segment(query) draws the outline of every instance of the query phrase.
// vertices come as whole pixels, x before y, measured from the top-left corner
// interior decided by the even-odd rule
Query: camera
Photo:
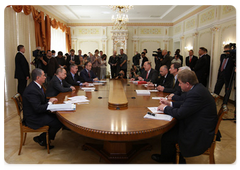
[[[33,65],[35,65],[36,68],[42,68],[42,63],[40,59],[41,57],[46,56],[46,55],[45,51],[42,51],[38,49],[33,51],[33,56],[36,58],[32,61]]]
[[[229,46],[230,44],[230,49],[232,50],[227,50],[223,52],[228,52],[231,54],[228,54],[225,56],[229,58],[232,57],[233,61],[236,62],[236,43],[230,43]]]
[[[161,48],[156,49],[159,51],[153,51],[153,52],[152,56],[155,57],[159,58],[158,59],[162,58],[162,53]]]

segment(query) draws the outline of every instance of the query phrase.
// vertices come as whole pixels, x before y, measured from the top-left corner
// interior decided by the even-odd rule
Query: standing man
[[[214,93],[218,95],[219,95],[224,84],[225,84],[225,93],[227,92],[227,88],[228,88],[232,72],[234,67],[234,63],[232,57],[230,56],[230,52],[225,52],[225,54],[221,54],[220,59],[220,65],[219,67],[217,81],[215,85]],[[224,51],[228,51],[231,50],[230,45],[225,45],[224,47]],[[225,101],[225,94],[224,97],[223,101]],[[226,104],[225,102],[224,104]]]
[[[119,58],[120,62],[119,60],[120,66],[120,70],[123,70],[124,72],[124,77],[122,78],[128,78],[126,77],[127,73],[127,59],[128,59],[127,55],[123,52],[125,50],[121,49],[120,48],[120,53]]]
[[[209,60],[207,55],[206,54],[206,48],[202,47],[200,47],[199,50],[199,59],[198,59],[194,68],[194,70],[198,79],[199,83],[202,83],[206,88],[207,86],[207,80],[209,73]]]
[[[17,48],[18,53],[16,54],[15,59],[15,79],[18,79],[18,93],[20,93],[22,97],[24,89],[26,88],[27,82],[27,81],[30,77],[29,68],[29,64],[24,55],[25,49],[26,48],[22,45],[19,45]]]
[[[67,61],[66,62],[68,70],[70,70],[70,66],[71,64],[75,64],[79,65],[80,63],[79,57],[76,55],[75,54],[75,50],[73,49],[70,50],[70,54],[67,58]]]
[[[109,66],[110,64],[111,74],[112,79],[116,77],[117,75],[117,51],[114,51],[112,57],[111,55],[108,61]]]
[[[160,66],[165,65],[169,68],[170,68],[172,58],[167,54],[167,50],[165,48],[163,51],[162,49],[162,55],[164,57],[160,59],[161,64],[160,65]]]
[[[23,120],[25,124],[29,127],[33,129],[37,129],[41,127],[46,125],[49,126],[49,140],[54,140],[57,132],[59,131],[62,126],[61,122],[58,119],[54,113],[52,113],[48,110],[48,106],[54,102],[59,100],[56,98],[51,98],[47,100],[45,95],[41,86],[42,86],[45,81],[46,78],[44,73],[42,69],[37,68],[32,71],[32,81],[25,90],[23,94]],[[40,145],[46,147],[46,133],[43,133],[38,136],[37,136],[32,139]],[[49,145],[50,149],[54,147]]]
[[[178,124],[162,136],[161,141],[161,155],[157,154],[152,154],[152,159],[160,163],[175,162],[176,156],[176,151],[175,144],[178,143],[181,151],[180,158],[180,163],[187,163],[183,157],[190,157],[200,155],[206,151],[210,147],[214,137],[215,128],[218,120],[217,115],[216,104],[212,96],[208,90],[202,84],[198,83],[198,79],[193,71],[188,70],[184,70],[180,71],[178,75],[179,85],[182,91],[187,93],[184,101],[179,101],[171,102],[167,100],[160,100],[161,104],[158,109],[178,120]]]
[[[192,54],[194,54],[193,50],[191,50],[189,51],[189,55],[190,56],[186,57],[186,66],[190,67],[192,71],[193,69],[194,71],[194,68],[198,59],[197,57]]]
[[[61,92],[65,92],[74,91],[76,90],[75,87],[74,87],[66,82],[65,80],[66,76],[66,70],[63,68],[58,68],[56,72],[56,76],[55,74],[52,79],[48,84],[47,90],[46,92],[46,96],[48,97],[52,97],[56,96]]]

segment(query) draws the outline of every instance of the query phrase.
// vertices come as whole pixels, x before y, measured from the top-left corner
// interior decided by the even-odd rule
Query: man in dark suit
[[[171,64],[171,65],[169,70],[171,75],[172,74],[173,76],[171,82],[172,80],[172,82],[170,86],[171,87],[167,87],[159,85],[157,88],[160,92],[161,91],[168,93],[174,93],[176,91],[180,91],[179,82],[177,76],[178,78],[178,71],[181,66],[181,64],[179,63],[175,63]]]
[[[32,71],[32,81],[25,90],[23,94],[23,122],[29,127],[33,129],[37,129],[43,126],[49,126],[49,140],[54,140],[55,138],[56,133],[59,131],[62,126],[61,122],[57,119],[56,115],[48,111],[48,105],[53,103],[57,101],[57,99],[55,98],[51,98],[47,100],[45,95],[41,86],[42,86],[45,81],[46,78],[43,70],[37,68]],[[35,142],[39,143],[41,146],[45,146],[46,148],[46,135],[47,134],[43,133],[39,136],[37,136],[33,138]],[[54,146],[50,146],[51,149]]]
[[[15,57],[15,74],[14,78],[17,79],[18,79],[18,93],[22,94],[21,95],[22,97],[25,87],[26,89],[27,81],[30,77],[29,68],[29,64],[24,55],[25,49],[26,48],[22,45],[19,45],[17,48],[18,52]]]
[[[117,75],[117,61],[118,63],[117,51],[114,51],[112,57],[111,55],[108,61],[109,66],[110,64],[111,74],[112,79],[116,77]]]
[[[160,59],[161,63],[161,65],[159,66],[166,65],[169,69],[170,67],[172,58],[167,54],[167,50],[163,49],[165,50],[162,50],[162,54],[163,58]]]
[[[185,163],[184,157],[190,157],[200,155],[206,151],[210,147],[214,137],[214,133],[218,118],[217,119],[217,114],[216,105],[214,100],[210,93],[202,84],[198,83],[197,77],[193,71],[187,70],[183,70],[178,73],[179,85],[183,91],[187,93],[185,100],[180,102],[171,102],[167,100],[160,100],[162,104],[157,108],[160,110],[178,120],[178,124],[172,129],[163,135],[161,141],[161,155],[157,154],[152,155],[152,159],[158,162],[164,163],[165,162],[174,162],[176,157],[176,151],[175,144],[178,143],[180,148],[181,154],[180,159],[181,163]]]
[[[73,86],[80,86],[78,85],[82,86],[87,85],[89,84],[87,82],[83,83],[80,82],[80,78],[81,80],[80,75],[79,77],[77,73],[78,71],[78,66],[76,64],[72,64],[71,66],[70,64],[70,70],[67,74],[67,77],[65,79],[67,83]]]
[[[150,61],[146,61],[144,64],[144,70],[141,74],[141,75],[136,78],[137,79],[141,81],[153,82],[151,83],[155,84],[157,82],[158,74],[156,70],[151,68],[151,63]],[[136,79],[134,78],[131,79],[132,81]]]
[[[191,50],[189,51],[189,55],[190,56],[186,57],[186,66],[188,66],[192,69],[190,70],[194,70],[194,68],[198,59],[197,57],[192,54],[194,54],[193,50]]]
[[[98,79],[91,69],[92,69],[92,64],[91,62],[87,62],[83,65],[85,66],[85,70],[84,68],[80,73],[81,78],[82,77],[85,82],[89,82],[98,81]]]
[[[159,79],[158,78],[156,83],[158,87],[159,85],[164,87],[167,88],[171,88],[172,86],[173,79],[173,75],[169,73],[168,67],[166,65],[162,65],[164,66],[161,66],[159,70],[160,72],[161,77]],[[154,86],[154,84],[153,83],[149,83],[148,86]]]
[[[218,95],[219,95],[224,84],[225,84],[225,94],[229,85],[229,83],[234,66],[234,63],[232,57],[228,56],[230,55],[230,52],[225,52],[225,54],[222,54],[220,58],[220,65],[219,67],[217,81],[215,85],[214,93]],[[229,47],[231,46],[227,45],[225,46],[224,47],[224,51],[228,51],[232,49]],[[225,101],[225,96],[224,94],[224,100],[222,101]],[[228,103],[223,103],[226,104]]]
[[[75,55],[75,51],[76,50],[72,49],[70,50],[70,54],[67,58],[66,63],[68,70],[70,70],[70,65],[73,64],[79,65],[80,63],[80,61],[79,56]]]
[[[197,76],[199,83],[202,83],[206,88],[207,86],[207,81],[209,74],[210,60],[210,56],[206,54],[206,48],[202,47],[200,47],[199,50],[199,59],[198,59],[194,68],[194,70]]]
[[[61,92],[65,92],[74,91],[75,89],[76,88],[72,86],[65,81],[66,75],[66,70],[62,68],[58,68],[56,72],[56,76],[55,74],[52,79],[49,83],[47,88],[46,95],[47,97],[51,97],[56,96]]]

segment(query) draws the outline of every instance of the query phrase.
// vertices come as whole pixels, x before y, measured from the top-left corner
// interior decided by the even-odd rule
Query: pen
[[[167,98],[168,98],[169,95],[168,95],[166,96],[164,97]]]

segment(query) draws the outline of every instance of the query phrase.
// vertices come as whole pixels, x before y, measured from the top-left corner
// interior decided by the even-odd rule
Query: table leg
[[[90,150],[94,151],[96,153],[108,163],[128,163],[137,155],[141,152],[148,149],[149,151],[152,147],[152,146],[148,144],[136,144],[134,145],[130,142],[114,142],[104,141],[104,143],[103,145],[95,144],[90,144],[88,143],[83,145],[82,149],[85,150],[89,149]]]

